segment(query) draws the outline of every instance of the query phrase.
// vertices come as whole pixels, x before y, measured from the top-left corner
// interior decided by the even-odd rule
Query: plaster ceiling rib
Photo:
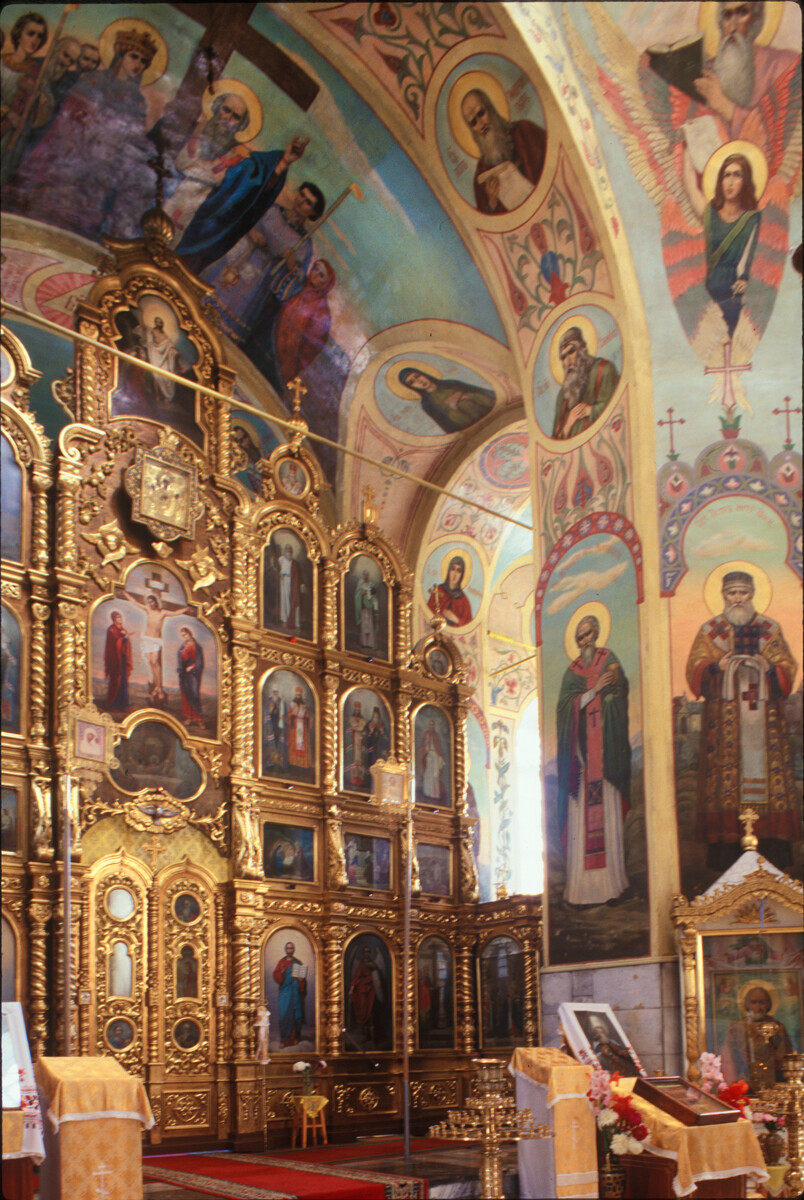
[[[310,440],[352,457],[444,496],[476,509],[505,522],[533,532],[532,526],[443,488],[438,485],[385,463],[381,463],[367,455],[308,430],[304,437]],[[188,382],[186,378],[152,364],[144,364],[141,359],[75,331],[70,331],[38,314],[27,311],[11,303],[2,302],[2,311],[45,329],[64,339],[90,345],[114,356],[162,377],[187,386]],[[252,405],[238,397],[228,396],[199,382],[192,381],[192,389],[270,421],[282,428],[297,432],[298,428],[293,421],[273,415],[265,409]]]

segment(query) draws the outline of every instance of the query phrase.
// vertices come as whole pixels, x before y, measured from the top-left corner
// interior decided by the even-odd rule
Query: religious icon
[[[357,687],[348,693],[343,703],[342,736],[342,770],[343,788],[368,795],[373,793],[374,783],[371,768],[379,759],[387,758],[391,745],[391,728],[390,715],[386,703],[378,693],[371,689]]]
[[[352,887],[386,889],[390,887],[390,841],[386,838],[379,838],[348,832],[344,834],[344,846],[348,884]]]
[[[21,563],[22,551],[22,470],[18,463],[10,440],[3,433],[0,437],[0,471],[3,480],[2,493],[0,493],[0,553],[3,559]]]
[[[425,567],[423,585],[427,594],[427,606],[430,612],[446,619],[448,633],[452,629],[466,625],[472,621],[478,611],[472,607],[472,598],[467,593],[471,579],[480,565],[475,552],[461,546],[451,546],[436,551],[430,557]],[[477,597],[477,604],[482,598],[475,585],[472,589],[472,595]]]
[[[578,1060],[613,1074],[618,1071],[622,1078],[633,1078],[647,1074],[626,1035],[608,1004],[592,1003],[562,1003],[559,1007],[559,1017],[569,1043]]]
[[[130,997],[132,993],[133,960],[127,944],[122,941],[115,941],[112,945],[108,960],[108,996],[117,996]]]
[[[449,896],[451,892],[451,851],[448,846],[418,842],[416,848],[416,854],[419,870],[422,893],[428,895]]]
[[[503,935],[491,939],[482,949],[479,961],[481,1024],[481,1042],[483,1047],[501,1047],[514,1045],[521,1041],[524,1034],[524,956],[520,945],[512,938]]]
[[[108,1023],[105,1030],[106,1041],[113,1050],[122,1051],[131,1045],[134,1039],[135,1031],[131,1022],[123,1018],[115,1018]]]
[[[459,433],[473,426],[494,408],[495,392],[481,381],[481,377],[464,365],[451,362],[436,356],[422,356],[422,359],[395,358],[376,383],[378,407],[391,423],[405,432],[428,436]]]
[[[417,994],[419,1049],[454,1048],[455,1033],[453,960],[450,948],[442,938],[431,936],[424,939],[420,945],[417,957]]]
[[[307,681],[298,673],[283,669],[272,671],[266,678],[262,690],[262,775],[314,783],[316,775],[316,709],[314,695]]]
[[[192,946],[185,944],[181,949],[178,957],[175,962],[175,994],[177,998],[198,998],[199,980],[199,966],[197,956]]]
[[[149,450],[137,449],[135,463],[125,471],[124,485],[132,500],[132,515],[134,520],[143,522],[155,537],[171,542],[180,537],[193,539],[195,523],[204,511],[203,501],[199,498],[196,466],[184,461],[170,445],[163,445]]]
[[[426,655],[426,664],[432,673],[439,678],[443,678],[450,674],[451,668],[451,661],[446,651],[439,647],[435,646],[430,649]]]
[[[104,899],[106,911],[113,919],[123,921],[127,920],[133,915],[136,905],[134,897],[129,889],[121,886],[116,886],[109,889],[106,893]]]
[[[452,773],[451,757],[452,731],[449,720],[442,710],[433,705],[424,705],[416,713],[414,721],[414,746],[416,787],[415,792],[416,803],[441,807],[451,807]]]
[[[264,868],[266,877],[270,879],[289,880],[296,882],[313,881],[315,873],[314,834],[313,828],[305,826],[295,826],[265,822],[264,827]]]
[[[357,1051],[371,1052],[391,1049],[393,1044],[393,980],[390,954],[386,943],[378,936],[371,934],[360,934],[348,944],[344,958],[344,974],[347,997],[346,1014],[345,1048],[348,1052]]]
[[[201,908],[197,897],[191,893],[184,892],[179,894],[175,899],[173,909],[174,915],[178,921],[184,924],[192,924],[201,916]]]
[[[189,1050],[195,1048],[199,1043],[201,1039],[201,1030],[199,1024],[194,1020],[185,1018],[179,1021],[174,1028],[173,1033],[173,1037],[174,1041],[178,1047],[185,1050]]]
[[[281,461],[278,467],[277,476],[280,486],[290,497],[302,497],[308,489],[309,481],[305,467],[294,458],[286,458]]]
[[[110,772],[112,780],[124,791],[135,793],[144,789],[163,788],[167,798],[174,797],[179,800],[186,800],[197,795],[203,787],[204,777],[200,766],[191,753],[185,748],[172,728],[162,721],[143,721],[134,727],[129,737],[122,739],[115,750],[119,765]]]
[[[99,762],[104,762],[106,757],[106,744],[107,730],[104,724],[91,722],[86,720],[76,720],[76,727],[75,756]]]
[[[274,931],[266,941],[263,957],[264,971],[265,1000],[272,1016],[269,1040],[269,1051],[315,1052],[316,1044],[316,955],[310,938],[296,927],[283,927]]]
[[[273,531],[263,556],[263,624],[267,629],[311,640],[313,636],[314,590],[314,567],[302,538],[293,530],[282,528]]]
[[[20,690],[22,651],[22,637],[19,623],[9,608],[2,604],[0,626],[2,678],[0,684],[0,708],[2,733],[21,733],[21,695]]]
[[[344,581],[343,638],[346,649],[371,658],[375,657],[387,660],[389,656],[389,592],[378,563],[368,555],[358,554],[351,560]]]
[[[18,800],[19,794],[17,789],[3,786],[1,794],[1,815],[0,828],[2,832],[2,840],[1,844],[2,852],[16,852],[18,848]]]

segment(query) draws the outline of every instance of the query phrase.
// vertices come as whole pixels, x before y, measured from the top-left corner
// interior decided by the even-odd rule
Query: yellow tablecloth
[[[313,1119],[320,1113],[329,1102],[328,1098],[324,1096],[316,1094],[306,1094],[293,1097],[293,1102],[298,1112],[305,1112],[308,1118]]]
[[[644,1151],[677,1160],[677,1172],[673,1182],[673,1190],[679,1198],[693,1192],[698,1181],[732,1178],[742,1175],[751,1176],[756,1184],[769,1178],[762,1153],[751,1122],[743,1119],[727,1124],[686,1126],[638,1096],[632,1096],[633,1105],[641,1114],[650,1134],[643,1144]],[[613,1089],[620,1094],[631,1094],[636,1080],[624,1079],[613,1085]]]
[[[24,1115],[22,1110],[11,1110],[2,1112],[2,1149],[3,1157],[22,1157],[23,1147]]]
[[[42,1057],[34,1065],[36,1081],[48,1100],[48,1118],[53,1128],[57,1130],[63,1121],[88,1121],[102,1118],[133,1119],[140,1121],[146,1129],[152,1128],[154,1121],[146,1092],[141,1080],[131,1075],[112,1057]]]
[[[102,1194],[106,1200],[142,1200],[142,1163],[141,1129],[151,1127],[154,1122],[144,1085],[111,1057],[76,1057],[72,1058],[40,1058],[34,1067],[46,1116],[46,1157],[41,1174],[40,1200],[92,1200]]]
[[[595,1119],[586,1097],[591,1067],[579,1064],[556,1048],[517,1048],[509,1066],[509,1070],[547,1088],[546,1104],[551,1113],[554,1133],[553,1148],[555,1167],[555,1196],[563,1197],[597,1196],[597,1165]]]

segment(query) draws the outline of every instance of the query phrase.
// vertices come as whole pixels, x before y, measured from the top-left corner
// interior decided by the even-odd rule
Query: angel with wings
[[[591,91],[593,101],[622,140],[634,174],[660,212],[663,256],[671,295],[688,340],[705,365],[715,365],[723,358],[723,342],[729,342],[732,362],[749,361],[769,321],[787,254],[790,200],[800,191],[801,143],[801,54],[767,44],[775,37],[784,5],[767,0],[726,0],[716,3],[631,6],[648,11],[667,29],[679,33],[697,7],[698,30],[668,46],[648,46],[642,54],[600,4],[585,5],[601,53],[594,58],[567,15],[566,26],[571,52]]]

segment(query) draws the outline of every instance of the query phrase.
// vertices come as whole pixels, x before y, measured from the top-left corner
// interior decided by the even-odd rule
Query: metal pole
[[[410,1170],[410,1094],[409,1049],[410,1008],[409,999],[410,943],[413,840],[413,823],[410,797],[406,796],[406,831],[407,855],[405,881],[403,949],[403,1083],[405,1169],[408,1174]]]
[[[64,1016],[64,1057],[71,1057],[71,994],[72,990],[71,967],[71,826],[70,807],[72,780],[69,772],[66,776],[66,795],[63,810],[63,856],[64,918],[64,994],[63,998]]]

